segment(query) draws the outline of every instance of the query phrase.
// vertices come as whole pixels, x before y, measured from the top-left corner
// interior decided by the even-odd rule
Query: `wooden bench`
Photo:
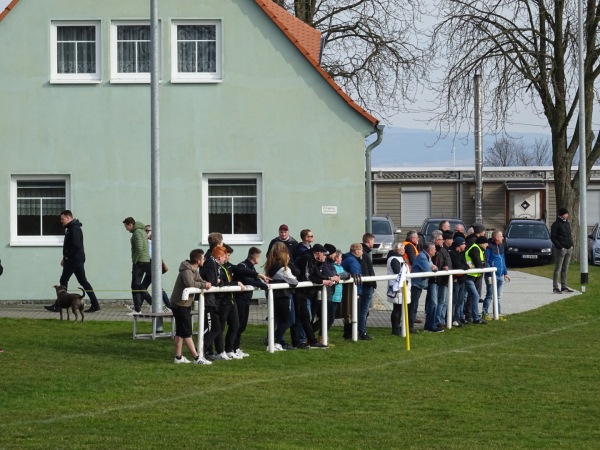
[[[153,339],[165,337],[174,338],[175,336],[175,322],[171,312],[145,313],[132,313],[133,323],[133,339]],[[152,333],[147,334],[139,333],[137,331],[138,319],[151,319],[152,323]],[[157,332],[157,319],[169,319],[171,322],[171,332]]]

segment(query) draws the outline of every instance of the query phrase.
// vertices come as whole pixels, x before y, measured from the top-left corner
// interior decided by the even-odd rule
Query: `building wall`
[[[262,241],[235,246],[234,263],[243,260],[250,244],[266,249],[281,223],[288,223],[292,235],[298,238],[300,228],[313,228],[317,242],[330,242],[345,249],[364,232],[364,137],[370,133],[373,125],[349,107],[254,2],[174,0],[159,2],[162,36],[162,82],[160,88],[160,134],[162,234],[163,258],[172,269],[163,277],[163,284],[169,292],[177,275],[176,266],[196,247],[206,248],[205,238],[209,231],[202,225],[202,175],[209,173],[255,173],[263,175],[263,207]],[[11,174],[66,174],[71,176],[72,198],[71,209],[84,225],[88,277],[101,298],[127,298],[130,280],[130,235],[123,229],[122,220],[129,215],[147,224],[150,220],[150,88],[148,84],[110,84],[108,35],[111,19],[149,19],[147,0],[77,0],[50,0],[42,2],[21,1],[0,24],[0,41],[11,43],[0,47],[0,60],[5,62],[0,73],[0,106],[3,110],[0,130],[3,152],[0,182],[7,194]],[[49,32],[51,19],[98,19],[102,20],[103,72],[102,83],[86,85],[58,85],[49,83]],[[170,18],[220,18],[223,25],[223,79],[222,83],[180,84],[170,83]],[[51,286],[57,283],[60,273],[61,248],[56,246],[18,247],[10,245],[10,225],[7,213],[0,222],[0,235],[4,244],[0,256],[5,266],[0,300],[43,299],[53,297]],[[9,212],[9,195],[0,196],[0,208]],[[338,214],[322,214],[322,206],[335,206]]]

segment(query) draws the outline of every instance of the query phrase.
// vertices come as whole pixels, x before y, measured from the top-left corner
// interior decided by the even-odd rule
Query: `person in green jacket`
[[[125,229],[132,234],[130,241],[131,243],[132,267],[132,278],[131,287],[135,313],[140,313],[144,299],[151,305],[153,300],[147,290],[151,282],[151,266],[148,245],[148,241],[144,224],[140,222],[136,222],[132,217],[127,217],[123,222]]]

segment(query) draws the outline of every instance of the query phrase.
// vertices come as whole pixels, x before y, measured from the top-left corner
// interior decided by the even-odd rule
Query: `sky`
[[[0,0],[0,10],[2,10],[9,4],[11,0]]]

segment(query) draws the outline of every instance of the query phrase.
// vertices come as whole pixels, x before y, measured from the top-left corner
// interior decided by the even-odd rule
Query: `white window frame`
[[[222,31],[222,25],[221,20],[173,20],[171,23],[171,83],[218,83],[222,81],[223,42]],[[210,72],[192,73],[187,72],[183,73],[178,71],[178,52],[177,27],[180,25],[214,25],[216,28],[216,70],[214,73]]]
[[[101,21],[62,21],[58,20],[51,22],[50,33],[50,82],[58,84],[81,83],[100,83],[102,71],[101,62],[102,49]],[[61,26],[95,26],[95,39],[96,73],[72,74],[58,73],[57,60],[57,29]]]
[[[138,25],[146,25],[150,28],[150,22],[146,20],[116,20],[111,22],[110,45],[110,49],[111,83],[150,83],[151,79],[150,72],[126,73],[122,73],[118,72],[118,48],[117,29],[119,26]],[[159,23],[159,73],[161,73],[162,61],[162,44],[160,20]]]
[[[10,246],[63,246],[64,235],[40,236],[19,236],[17,233],[17,185],[19,181],[36,181],[42,183],[46,181],[65,181],[65,209],[71,209],[71,183],[69,175],[12,175],[10,185],[10,227],[11,237]]]
[[[263,213],[264,209],[263,194],[263,178],[261,173],[210,173],[202,175],[202,224],[201,229],[204,230],[201,237],[201,244],[208,245],[207,237],[210,232],[220,232],[220,230],[209,230],[209,213],[208,209],[209,203],[208,199],[209,189],[209,181],[213,179],[251,179],[256,181],[257,213],[257,234],[223,234],[224,240],[227,244],[253,244],[258,245],[262,244],[263,238],[262,230],[263,228]]]

